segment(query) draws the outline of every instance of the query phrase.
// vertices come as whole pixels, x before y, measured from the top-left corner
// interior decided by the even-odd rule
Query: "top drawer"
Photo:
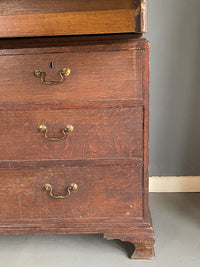
[[[57,1],[47,0],[43,1],[39,0],[8,0],[0,0],[0,37],[50,36],[57,35],[75,35],[94,34],[139,32],[140,33],[146,31],[146,0],[75,0],[71,1],[61,0]]]
[[[72,51],[67,48],[47,48],[21,49],[17,50],[12,54],[11,50],[1,50],[0,57],[0,67],[1,71],[0,86],[0,103],[13,102],[27,102],[76,101],[107,100],[119,100],[142,99],[142,87],[143,51],[139,49],[134,49],[118,51],[106,50],[109,45],[104,45],[100,50],[100,45],[97,52],[95,44],[89,46],[87,50],[80,46],[76,47],[76,50]],[[65,76],[60,72],[64,68],[70,69],[70,75]],[[39,79],[34,74],[34,70],[39,70],[43,73]],[[45,84],[45,82],[54,81],[59,83],[53,85]]]

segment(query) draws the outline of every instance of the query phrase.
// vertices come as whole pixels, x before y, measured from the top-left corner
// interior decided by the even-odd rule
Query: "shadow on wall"
[[[145,37],[151,41],[151,61],[150,124],[150,176],[180,176],[184,175],[193,176],[200,176],[200,83],[200,51],[199,47],[200,39],[200,21],[199,17],[200,1],[196,0],[187,1],[187,0],[154,0],[149,2],[148,30],[149,32]]]

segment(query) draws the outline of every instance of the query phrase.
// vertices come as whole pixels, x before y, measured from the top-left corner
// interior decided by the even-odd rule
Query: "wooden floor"
[[[156,254],[156,259],[152,261],[147,261],[139,260],[135,261],[127,258],[127,251],[131,251],[132,247],[127,243],[122,243],[116,240],[112,241],[103,240],[102,235],[35,235],[13,236],[0,236],[0,267],[53,267],[57,266],[64,267],[72,266],[87,267],[127,267],[131,266],[138,267],[152,266],[173,267],[200,267],[200,193],[150,193],[150,205],[155,232],[156,240],[155,250]]]

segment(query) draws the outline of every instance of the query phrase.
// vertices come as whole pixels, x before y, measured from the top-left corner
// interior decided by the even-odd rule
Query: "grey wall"
[[[150,109],[150,176],[187,175],[189,176],[196,175],[200,176],[200,12],[200,0],[148,0],[148,32],[145,36],[151,43],[151,76]]]

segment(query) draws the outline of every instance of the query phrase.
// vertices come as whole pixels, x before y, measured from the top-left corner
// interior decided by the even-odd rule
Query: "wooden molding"
[[[200,176],[168,176],[162,177],[164,176],[157,176],[159,177],[153,176],[155,177],[150,177],[149,182],[149,192],[200,192]]]

